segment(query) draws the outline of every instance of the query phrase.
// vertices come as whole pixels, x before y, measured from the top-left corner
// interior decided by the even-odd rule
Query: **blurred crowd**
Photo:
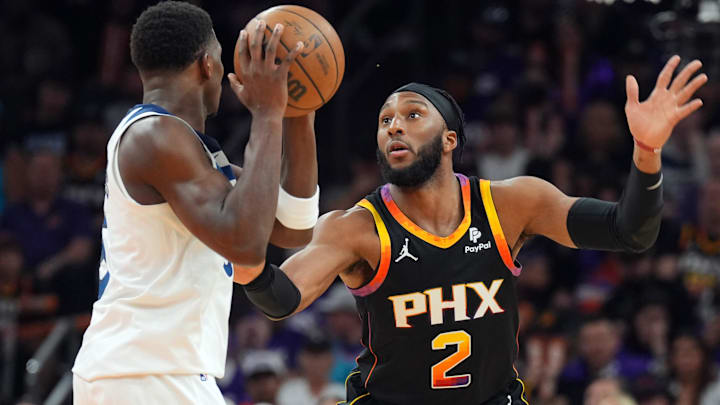
[[[493,180],[528,174],[548,179],[567,194],[617,200],[631,164],[632,142],[624,118],[624,76],[635,74],[644,98],[652,88],[659,69],[670,54],[703,59],[710,81],[700,93],[706,106],[679,125],[662,152],[665,194],[664,220],[657,245],[644,255],[575,251],[538,237],[527,244],[518,258],[525,268],[518,282],[521,318],[518,368],[534,405],[720,405],[720,170],[719,57],[711,39],[720,39],[720,4],[716,1],[634,1],[536,0],[457,2],[364,0],[352,2],[299,1],[326,16],[339,31],[347,57],[346,79],[334,99],[316,115],[323,211],[348,208],[382,182],[374,158],[377,110],[391,90],[409,81],[423,81],[449,90],[465,110],[469,140],[456,171]],[[24,382],[25,364],[60,317],[75,317],[81,334],[97,292],[97,265],[100,254],[106,140],[128,108],[141,101],[142,86],[129,58],[129,33],[135,18],[150,2],[138,0],[93,1],[89,0],[0,0],[0,205],[0,335],[4,349],[0,404],[39,403],[54,382],[28,393]],[[234,295],[226,377],[219,383],[229,404],[328,405],[344,398],[344,382],[359,353],[362,328],[350,293],[337,282],[324,297],[303,313],[279,323],[269,321],[251,307],[240,289]],[[238,30],[253,16],[274,1],[196,1],[213,17],[227,70]],[[208,121],[207,134],[218,137],[231,161],[241,163],[251,118],[227,88],[217,117]],[[700,24],[696,18],[708,3],[715,3],[717,15],[704,11],[710,23]],[[272,261],[278,263],[292,252],[271,248]]]

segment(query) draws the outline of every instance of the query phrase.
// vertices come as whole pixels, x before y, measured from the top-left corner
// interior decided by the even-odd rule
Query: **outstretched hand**
[[[700,87],[706,83],[709,78],[704,73],[697,76],[690,81],[691,76],[701,68],[702,64],[699,60],[693,60],[671,81],[674,72],[680,61],[680,57],[676,55],[670,58],[658,76],[655,87],[649,97],[643,102],[639,102],[639,87],[636,79],[631,75],[627,76],[626,83],[627,100],[625,110],[629,127],[634,138],[640,143],[649,147],[657,149],[662,148],[670,136],[673,129],[677,123],[704,105],[699,98],[688,101]]]

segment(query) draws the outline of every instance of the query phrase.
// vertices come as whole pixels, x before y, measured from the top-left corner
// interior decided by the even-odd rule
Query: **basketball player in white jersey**
[[[163,2],[145,10],[134,25],[131,38],[131,55],[143,82],[143,103],[132,108],[109,139],[99,295],[73,369],[74,404],[143,404],[225,404],[214,379],[223,377],[228,339],[228,322],[234,274],[232,265],[257,265],[263,262],[268,241],[285,248],[308,243],[317,215],[317,166],[312,116],[282,122],[287,99],[287,71],[302,46],[301,42],[277,65],[274,56],[283,28],[278,24],[264,50],[262,41],[266,23],[256,20],[239,37],[244,84],[233,74],[228,75],[234,93],[252,114],[252,123],[242,171],[228,162],[216,140],[203,134],[206,118],[218,110],[224,71],[220,58],[222,49],[215,36],[209,14],[190,3]]]

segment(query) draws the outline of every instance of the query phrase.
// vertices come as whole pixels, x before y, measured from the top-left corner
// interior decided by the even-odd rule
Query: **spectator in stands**
[[[33,320],[44,319],[54,315],[58,307],[57,296],[50,294],[39,294],[33,291],[32,280],[26,272],[21,246],[11,236],[4,234],[0,234],[0,300],[15,303],[11,306],[16,308],[18,320],[23,324]]]
[[[60,297],[61,312],[69,312],[87,309],[92,299],[96,274],[89,272],[88,262],[97,254],[91,249],[93,242],[92,237],[94,233],[90,227],[88,214],[83,208],[60,197],[63,172],[61,158],[55,152],[44,150],[32,151],[27,161],[26,194],[24,199],[16,204],[9,205],[0,219],[0,228],[12,233],[21,246],[26,265],[30,269],[39,288],[45,291],[57,293]]]
[[[360,343],[362,336],[362,324],[358,316],[353,296],[343,284],[339,283],[332,287],[326,297],[319,301],[317,305],[318,309],[326,318],[326,327],[331,340],[334,362],[331,374],[331,380],[343,384],[347,376],[356,367],[356,358],[363,349]]]
[[[287,380],[280,388],[277,398],[277,405],[316,404],[320,398],[327,396],[345,398],[345,387],[340,384],[331,382],[329,377],[333,362],[332,349],[330,342],[324,339],[314,339],[308,341],[301,351],[299,357],[299,377]]]
[[[306,339],[305,335],[288,327],[286,322],[279,323],[270,321],[267,317],[253,309],[252,311],[246,314],[239,319],[234,328],[233,342],[231,346],[231,350],[241,357],[247,350],[260,350],[271,349],[282,353],[290,369],[295,368],[297,361],[298,354]]]
[[[717,298],[720,285],[720,179],[713,179],[703,185],[698,203],[698,220],[694,223],[686,223],[682,228],[680,236],[679,245],[682,252],[678,259],[678,268],[682,275],[684,286],[694,299],[697,306],[697,314],[703,322],[709,322],[714,312],[713,300]]]
[[[710,320],[705,323],[703,331],[703,340],[711,354],[711,358],[716,368],[720,365],[720,313],[716,313]]]
[[[616,394],[604,398],[598,402],[598,405],[638,405],[631,397],[626,394]]]
[[[24,386],[22,377],[25,371],[25,364],[47,335],[52,327],[58,306],[57,296],[50,294],[39,294],[35,293],[30,279],[24,270],[24,263],[22,251],[18,243],[11,237],[7,235],[0,235],[0,324],[8,326],[15,320],[19,323],[14,327],[0,327],[0,341],[8,347],[15,345],[15,349],[11,352],[6,351],[0,355],[3,361],[3,367],[15,367],[11,374],[14,378],[15,384],[10,389],[19,394]]]
[[[698,187],[702,183],[704,169],[708,164],[706,152],[705,135],[702,127],[703,113],[700,113],[679,124],[673,132],[671,139],[663,148],[662,159],[664,182],[664,196],[671,204],[674,209],[674,216],[684,220],[691,220],[694,211],[693,206]]]
[[[84,118],[75,124],[71,132],[70,147],[67,159],[67,177],[63,191],[63,197],[85,207],[93,216],[94,227],[99,233],[104,217],[103,208],[105,189],[106,146],[109,135],[98,118]]]
[[[621,333],[618,328],[610,319],[602,317],[594,317],[585,321],[580,329],[578,337],[578,347],[579,357],[566,366],[560,378],[559,391],[566,394],[572,404],[581,402],[583,392],[593,379],[601,377],[611,377],[631,379],[645,373],[648,368],[648,362],[630,355],[621,351]]]
[[[70,109],[73,95],[69,84],[61,81],[49,79],[41,81],[37,87],[36,102],[33,108],[29,108],[30,118],[23,136],[23,142],[26,147],[34,148],[41,147],[54,147],[57,151],[66,150],[70,121]]]
[[[621,381],[616,378],[608,377],[601,377],[592,382],[585,391],[584,398],[584,405],[599,405],[603,399],[616,396],[623,393],[622,385]]]
[[[651,375],[644,375],[632,381],[632,391],[639,405],[672,405],[672,398],[668,391],[666,379],[661,379]]]
[[[633,317],[627,347],[628,351],[634,355],[646,361],[649,365],[649,370],[652,374],[660,376],[667,376],[667,366],[666,361],[669,349],[669,336],[672,324],[670,318],[669,312],[664,301],[658,299],[655,301],[640,302]]]
[[[625,261],[626,265],[623,271],[623,279],[622,284],[615,288],[611,297],[606,303],[602,312],[614,319],[633,320],[638,318],[637,312],[645,306],[653,304],[662,305],[667,313],[667,319],[670,323],[669,328],[684,327],[696,327],[696,319],[688,309],[693,307],[692,300],[683,286],[677,270],[676,257],[672,251],[678,249],[674,246],[669,247],[658,244],[657,251],[663,252],[661,256],[655,257],[648,255],[635,257]],[[629,332],[628,337],[628,349],[632,351],[650,354],[649,347],[641,348],[644,344],[636,341],[637,325],[628,324]],[[677,245],[677,235],[671,244]],[[667,227],[663,227],[663,231],[667,232]]]
[[[21,294],[21,279],[24,266],[22,252],[16,242],[8,235],[0,235],[0,299],[13,299],[17,297]]]
[[[673,340],[670,360],[672,380],[670,386],[671,393],[675,400],[675,405],[695,405],[705,400],[705,395],[716,395],[719,383],[712,384],[715,378],[708,350],[699,337],[689,333],[681,333]]]
[[[242,369],[246,384],[246,388],[249,400],[245,402],[240,402],[240,405],[265,404],[275,404],[277,395],[286,371],[285,363],[282,357],[279,353],[271,351],[253,351],[245,354],[242,364]]]
[[[541,332],[536,334],[526,333],[527,337],[521,346],[525,353],[524,363],[521,364],[523,380],[530,396],[541,405],[557,400],[558,378],[567,359],[567,343],[564,336],[550,335]]]
[[[705,148],[707,155],[708,166],[707,173],[707,179],[720,179],[720,130],[716,130],[706,139]]]
[[[629,138],[625,134],[622,128],[624,124],[615,106],[605,101],[595,101],[587,106],[583,111],[580,120],[578,131],[580,145],[574,145],[580,153],[573,153],[574,165],[577,169],[576,177],[577,187],[576,192],[580,195],[594,196],[608,200],[615,200],[618,196],[614,194],[619,187],[627,169],[623,166],[618,167],[617,163],[631,159],[628,155],[632,149],[627,146],[626,142]]]
[[[495,104],[491,109],[488,120],[489,149],[478,156],[477,168],[480,177],[492,180],[500,180],[518,176],[525,174],[525,169],[530,157],[528,152],[523,146],[522,134],[518,126],[515,108],[510,100],[504,100]]]
[[[720,404],[720,382],[716,380],[711,386],[706,389],[700,401],[699,405],[715,405]]]

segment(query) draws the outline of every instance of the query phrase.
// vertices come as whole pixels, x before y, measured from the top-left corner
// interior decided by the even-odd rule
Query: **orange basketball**
[[[304,47],[289,69],[288,82],[288,103],[285,113],[285,117],[295,117],[304,115],[316,110],[326,103],[336,92],[343,78],[345,63],[344,49],[337,33],[327,20],[314,11],[304,7],[292,5],[282,5],[267,9],[254,17],[266,21],[265,42],[269,39],[276,24],[281,24],[285,27],[277,51],[277,58],[283,59],[299,40],[304,43]],[[234,70],[241,80],[238,56],[239,51],[236,45],[234,56]]]

